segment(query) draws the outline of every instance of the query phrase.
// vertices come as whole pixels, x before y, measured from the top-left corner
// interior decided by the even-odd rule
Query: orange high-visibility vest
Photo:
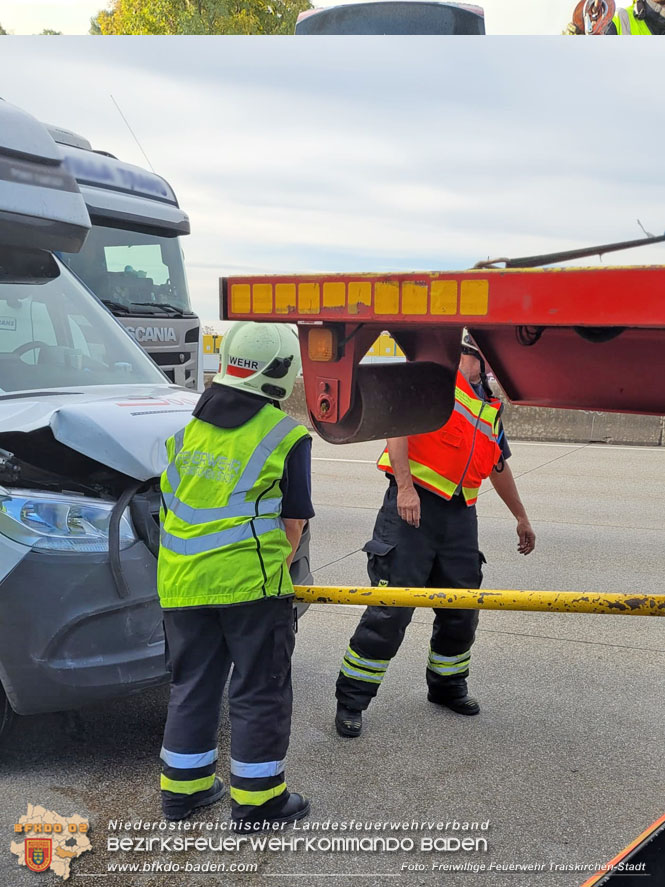
[[[487,402],[479,399],[464,376],[457,372],[454,409],[449,419],[439,430],[408,437],[408,453],[410,470],[414,482],[449,501],[460,487],[467,506],[473,505],[477,499],[482,480],[489,476],[501,456],[501,449],[498,441],[502,403],[494,398]],[[379,469],[389,474],[394,474],[387,447],[376,464]]]

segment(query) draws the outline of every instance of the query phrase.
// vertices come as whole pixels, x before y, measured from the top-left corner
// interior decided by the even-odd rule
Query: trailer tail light
[[[330,327],[315,327],[308,330],[308,355],[310,360],[317,362],[329,362],[337,360],[338,354],[338,346],[336,330]]]

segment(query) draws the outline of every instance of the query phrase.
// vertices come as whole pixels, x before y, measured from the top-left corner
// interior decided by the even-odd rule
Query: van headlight
[[[81,552],[104,552],[109,550],[108,529],[114,502],[85,497],[9,488],[0,488],[0,533],[18,542],[38,550]],[[120,548],[126,548],[137,540],[127,509],[120,520]]]

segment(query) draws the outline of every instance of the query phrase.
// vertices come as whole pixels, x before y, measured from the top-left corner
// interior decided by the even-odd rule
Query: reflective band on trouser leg
[[[162,774],[160,782],[161,789],[167,791],[180,794],[189,795],[211,788],[214,783],[215,777],[214,773],[209,776],[193,780],[174,780]]]
[[[439,675],[446,676],[457,675],[468,671],[470,662],[471,650],[452,656],[445,656],[434,653],[430,647],[427,668]]]
[[[247,778],[262,778],[282,775],[285,769],[285,760],[256,763],[246,763],[231,759],[231,774],[235,776]]]
[[[390,660],[374,660],[361,657],[353,651],[349,645],[344,656],[341,668],[341,673],[350,678],[376,684],[380,684],[387,670]]]
[[[177,753],[162,747],[160,755],[162,762],[162,771],[160,786],[162,790],[178,794],[189,795],[209,789],[214,784],[217,757],[218,753],[217,748],[205,752],[189,753]]]
[[[241,818],[274,798],[278,797],[286,791],[286,783],[284,775],[285,760],[251,763],[231,759],[231,783],[230,792],[235,818]]]
[[[206,766],[216,762],[218,755],[218,750],[217,748],[201,753],[179,753],[171,751],[162,746],[160,756],[163,762],[170,767],[181,769],[188,769]]]
[[[231,785],[230,793],[232,801],[239,805],[244,806],[256,807],[264,804],[270,800],[279,796],[286,790],[286,781],[282,782],[270,788],[262,790],[245,790]]]

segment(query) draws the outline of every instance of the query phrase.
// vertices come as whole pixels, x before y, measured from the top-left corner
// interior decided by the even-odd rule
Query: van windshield
[[[192,314],[179,239],[95,224],[90,232],[80,253],[63,255],[63,260],[114,313],[147,316],[159,315]]]
[[[167,381],[148,356],[66,268],[58,261],[59,277],[44,283],[9,283],[0,285],[0,392],[9,392],[42,390],[58,388],[118,384],[163,384]]]

